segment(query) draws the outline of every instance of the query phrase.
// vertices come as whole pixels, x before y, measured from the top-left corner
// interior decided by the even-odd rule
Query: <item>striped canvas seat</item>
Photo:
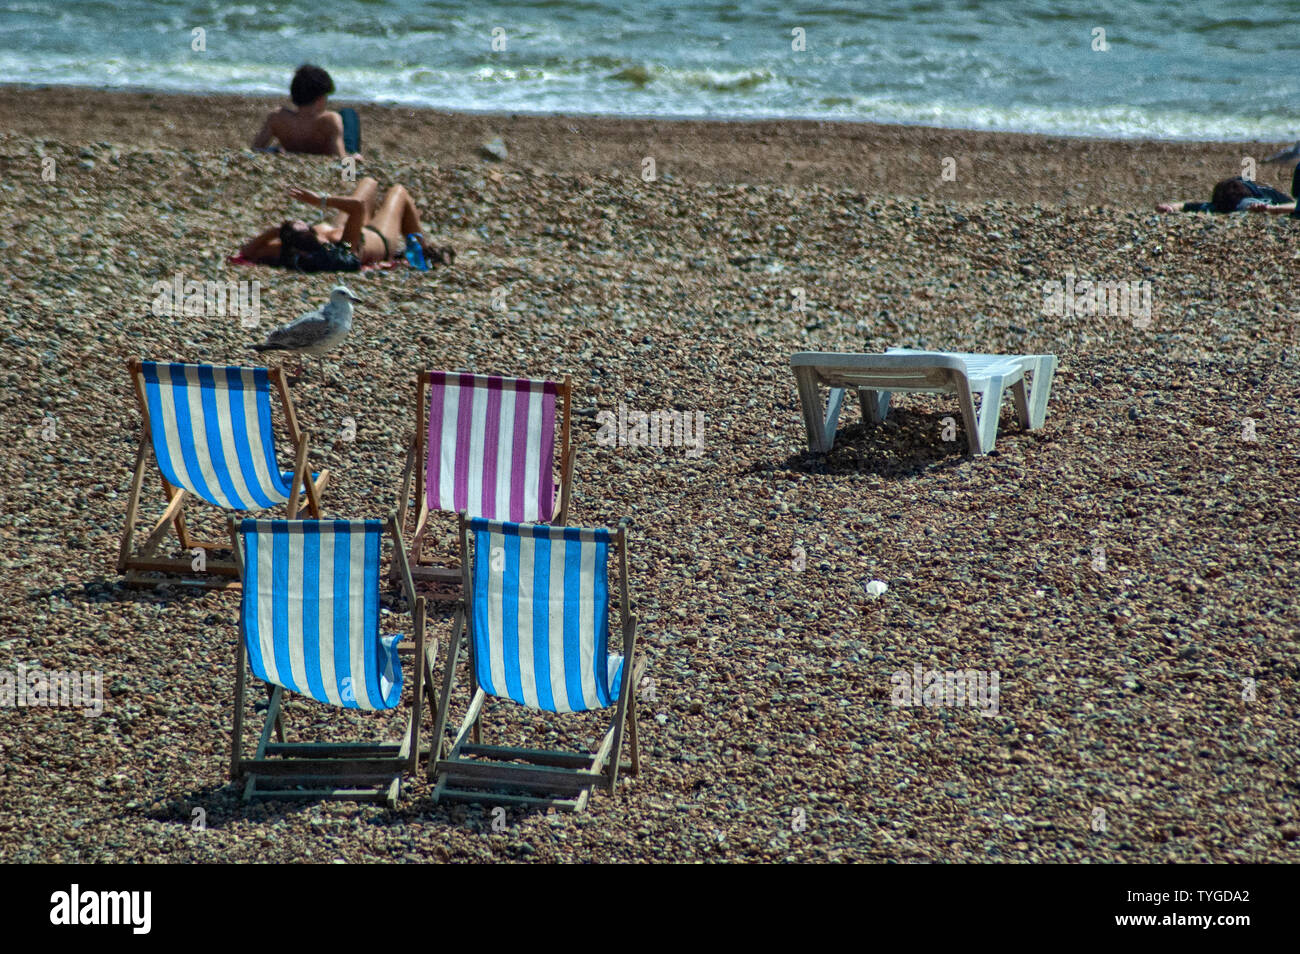
[[[239,526],[244,555],[244,584],[241,611],[241,627],[251,669],[263,681],[338,707],[381,711],[399,705],[403,675],[396,648],[400,637],[379,635],[379,586],[382,521],[260,520],[246,519]]]
[[[218,507],[255,512],[289,500],[293,473],[283,473],[276,463],[271,421],[271,384],[267,369],[187,364],[144,362],[139,367],[149,414],[154,452],[164,477],[174,487],[181,488]]]
[[[437,779],[433,798],[499,804],[540,805],[580,812],[596,785],[615,792],[620,771],[640,771],[635,700],[647,662],[637,651],[637,622],[631,611],[626,524],[608,530],[471,519],[459,515],[463,597],[456,612],[436,719],[428,772]],[[507,707],[512,703],[555,714],[602,710],[609,713],[610,725],[593,752],[578,752],[486,743],[480,732],[488,701],[494,697]],[[463,632],[468,635],[470,701],[460,726],[449,741],[445,737]],[[612,595],[608,563],[615,553],[618,567],[618,595]],[[621,633],[621,655],[609,652],[610,632]],[[617,629],[610,629],[611,602],[618,607]],[[632,759],[622,762],[625,730]]]
[[[568,521],[576,448],[570,444],[572,387],[568,375],[559,381],[425,370],[416,375],[415,428],[411,435],[397,504],[399,525],[405,529],[412,504],[416,511],[409,558],[414,580],[431,583],[437,588],[458,591],[463,581],[460,569],[424,555],[426,546],[431,546],[432,515],[439,512],[463,514],[467,517],[563,525]],[[557,456],[559,465],[558,485],[553,474]],[[390,575],[396,581],[396,567]]]
[[[472,582],[472,623],[474,671],[477,684],[488,694],[509,699],[532,708],[556,712],[583,711],[607,707],[617,699],[623,658],[608,653],[609,592],[606,567],[611,536],[609,530],[550,527],[473,519],[469,524],[475,543]]]
[[[287,518],[296,518],[302,505],[310,517],[321,518],[320,497],[329,479],[329,472],[308,473],[310,435],[300,428],[283,370],[145,361],[132,357],[126,362],[141,414],[142,425],[118,558],[118,568],[129,585],[177,584],[210,587],[238,586],[238,568],[233,560],[221,558],[214,552],[229,549],[229,541],[215,541],[196,536],[186,506],[200,502],[229,511],[258,512],[284,503]],[[142,500],[150,451],[154,458],[167,505],[139,546],[135,543],[136,522]],[[294,463],[291,472],[277,466],[271,401],[273,392],[278,397]],[[158,552],[172,532],[184,555]]]
[[[415,593],[396,516],[393,512],[386,523],[378,520],[351,521],[226,519],[243,586],[235,664],[236,689],[231,752],[231,779],[244,781],[244,798],[315,798],[378,799],[395,808],[403,777],[416,771],[420,754],[420,722],[428,681],[439,650],[437,640],[425,646],[425,600]],[[372,711],[394,710],[400,705],[404,680],[401,655],[413,649],[411,712],[399,741],[286,740],[284,702],[289,691],[333,707]],[[379,581],[382,539],[386,528],[391,537],[411,624],[409,640],[381,634]],[[244,756],[242,723],[250,705],[247,674],[250,670],[270,691],[255,753]],[[369,718],[385,721],[390,733],[395,714],[390,711]]]
[[[519,522],[551,522],[556,502],[552,466],[555,442],[556,400],[560,387],[556,382],[484,375],[428,372],[427,385],[429,389],[426,488],[428,506],[436,511],[465,512],[470,516]]]

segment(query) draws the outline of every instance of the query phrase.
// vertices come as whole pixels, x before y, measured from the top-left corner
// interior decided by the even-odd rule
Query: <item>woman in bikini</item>
[[[404,186],[394,185],[389,189],[382,202],[377,204],[378,182],[368,176],[358,182],[355,191],[349,196],[325,195],[294,187],[287,190],[290,198],[321,209],[323,215],[335,209],[334,221],[310,226],[304,221],[289,221],[260,233],[241,248],[239,255],[247,260],[270,265],[291,264],[298,255],[311,255],[329,243],[342,243],[349,247],[361,266],[404,256],[407,235],[424,233],[415,204]],[[427,262],[451,265],[455,252],[447,247],[439,248],[421,239],[421,249]]]

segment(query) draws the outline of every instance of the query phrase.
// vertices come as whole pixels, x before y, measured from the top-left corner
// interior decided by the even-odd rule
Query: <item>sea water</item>
[[[1292,58],[1300,44],[1300,8],[1293,2],[1224,3],[1220,0],[1094,0],[1088,4],[1026,0],[542,0],[508,3],[495,0],[331,0],[321,3],[184,0],[20,0],[0,5],[0,82],[175,91],[216,91],[283,95],[292,69],[314,61],[332,72],[340,99],[416,105],[463,111],[734,118],[798,117],[1128,138],[1288,140],[1300,136],[1300,84]]]

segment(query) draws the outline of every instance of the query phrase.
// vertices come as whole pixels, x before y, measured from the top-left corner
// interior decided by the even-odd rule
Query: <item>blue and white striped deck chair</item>
[[[144,422],[128,504],[126,523],[119,552],[118,567],[129,583],[158,584],[159,578],[142,576],[144,572],[161,573],[210,586],[229,585],[237,573],[233,562],[206,559],[206,551],[226,548],[227,544],[195,540],[187,527],[183,508],[190,495],[221,509],[252,512],[286,503],[288,518],[295,518],[304,494],[309,515],[320,518],[320,497],[329,473],[307,474],[308,434],[300,429],[281,370],[154,362],[131,358],[128,364]],[[133,552],[132,541],[146,468],[146,457],[151,448],[156,459],[168,505],[138,552]],[[282,471],[277,462],[271,415],[272,386],[279,393],[296,459],[293,471]],[[171,526],[175,529],[181,548],[190,554],[184,558],[159,558],[154,554]]]
[[[438,778],[433,798],[583,809],[593,785],[614,791],[620,767],[635,775],[640,768],[633,694],[641,682],[645,660],[636,658],[636,621],[630,614],[625,526],[615,531],[468,519],[459,515],[464,598],[457,610],[432,747],[442,744],[462,632],[467,634],[473,699],[445,758],[430,757],[429,775]],[[584,754],[482,744],[479,732],[484,705],[489,696],[552,714],[613,709],[613,721],[595,754]],[[620,571],[619,612],[622,636],[622,655],[609,653],[610,592],[607,567],[611,543],[617,547]],[[629,741],[630,764],[620,765],[625,725]]]
[[[424,654],[424,598],[415,598],[408,572],[402,576],[413,619],[413,641],[398,646],[402,636],[381,634],[379,579],[384,521],[244,520],[228,521],[243,584],[236,666],[236,698],[231,769],[232,779],[248,778],[243,797],[381,798],[395,805],[403,774],[417,770],[420,717],[426,679],[437,647]],[[381,711],[397,708],[402,702],[403,675],[399,649],[414,649],[414,689],[409,723],[401,743],[285,743],[281,715],[286,691],[338,708]],[[271,689],[266,719],[254,757],[242,758],[242,723],[246,705],[246,668]],[[399,567],[406,567],[395,513],[388,520]],[[279,742],[271,742],[272,728],[278,731]]]

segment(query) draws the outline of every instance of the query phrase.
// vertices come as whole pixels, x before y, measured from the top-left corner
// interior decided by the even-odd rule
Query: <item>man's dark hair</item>
[[[1240,176],[1222,180],[1215,185],[1212,195],[1211,203],[1212,207],[1216,212],[1225,213],[1236,211],[1242,200],[1253,195],[1252,191]]]
[[[315,101],[322,96],[332,94],[335,89],[332,79],[324,69],[311,64],[304,64],[298,68],[291,81],[290,90],[291,99],[295,106],[303,106]]]

